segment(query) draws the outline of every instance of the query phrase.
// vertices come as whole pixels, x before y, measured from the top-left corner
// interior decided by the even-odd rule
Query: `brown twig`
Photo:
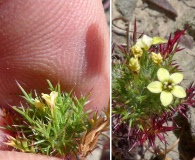
[[[165,149],[164,150],[158,149],[160,150],[156,153],[152,151],[145,145],[146,151],[144,152],[148,151],[161,157],[163,157],[163,160],[166,160],[167,157],[166,156],[168,153],[172,151],[172,152],[176,152],[177,153],[185,160],[187,160],[183,155],[173,150],[178,143],[179,143],[181,136],[183,132],[183,128],[179,136],[179,138],[175,141],[173,145],[169,146],[171,147],[167,149],[167,145],[165,142]]]

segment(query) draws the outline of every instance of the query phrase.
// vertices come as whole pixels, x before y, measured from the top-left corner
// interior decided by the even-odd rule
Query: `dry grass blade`
[[[98,147],[97,144],[97,143],[99,139],[99,135],[103,133],[101,132],[107,131],[109,130],[110,120],[110,108],[108,107],[107,111],[103,112],[105,113],[105,117],[97,116],[97,113],[95,114],[91,120],[92,128],[90,131],[86,131],[83,135],[81,143],[79,146],[79,151],[81,154],[81,159],[85,159],[85,157],[91,153],[94,149]]]

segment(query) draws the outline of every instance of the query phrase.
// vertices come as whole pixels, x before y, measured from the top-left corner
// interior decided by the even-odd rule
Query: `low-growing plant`
[[[70,159],[80,157],[80,159],[85,159],[92,151],[98,147],[97,143],[99,139],[99,135],[108,130],[109,128],[110,111],[108,106],[108,110],[104,110],[104,115],[99,115],[97,111],[84,111],[84,107],[88,102],[88,96],[83,96],[78,99],[72,92],[68,93],[61,91],[60,84],[55,87],[48,81],[50,91],[50,94],[41,93],[43,95],[38,95],[35,91],[35,98],[32,93],[29,94],[18,84],[20,88],[23,93],[23,97],[25,100],[27,102],[19,107],[17,106],[10,107],[9,110],[2,109],[4,112],[4,116],[6,123],[2,128],[9,131],[10,134],[6,135],[6,140],[4,143],[9,146],[13,147],[14,150],[23,152],[32,153],[38,153],[47,155],[60,157],[66,159]]]
[[[189,88],[185,89],[180,85],[183,79],[183,75],[181,70],[173,58],[175,54],[183,49],[179,45],[179,41],[185,30],[175,32],[174,35],[170,35],[168,39],[165,39],[157,36],[155,37],[151,37],[143,33],[141,34],[137,33],[136,20],[134,24],[134,29],[131,37],[132,41],[125,47],[119,45],[115,46],[119,49],[121,55],[113,58],[112,63],[112,128],[113,126],[112,135],[113,158],[118,159],[128,159],[128,154],[134,147],[139,146],[141,147],[146,144],[156,152],[158,152],[158,148],[156,144],[156,138],[159,138],[162,143],[167,143],[164,135],[168,132],[176,129],[178,125],[171,126],[167,124],[170,119],[175,123],[173,118],[176,113],[180,113],[185,117],[185,111],[188,106],[195,106],[195,86],[192,84]],[[126,32],[127,30],[129,36],[129,30],[127,26]],[[127,39],[131,38],[127,35]],[[125,20],[127,24],[128,20]]]

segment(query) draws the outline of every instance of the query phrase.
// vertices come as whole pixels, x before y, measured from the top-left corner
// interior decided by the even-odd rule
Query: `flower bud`
[[[138,74],[140,70],[140,65],[138,59],[139,58],[134,58],[134,57],[130,59],[129,65],[129,69],[134,73]]]
[[[41,102],[37,99],[35,99],[34,102],[35,107],[43,111],[44,111],[44,103]]]
[[[55,106],[57,95],[58,97],[58,92],[53,91],[49,94],[51,95],[45,94],[42,93],[42,97],[50,108],[51,110],[52,115],[53,115],[53,111]]]
[[[153,52],[151,53],[152,55],[151,57],[153,61],[155,64],[161,64],[163,60],[163,59],[160,53],[157,54]]]
[[[134,57],[138,58],[142,56],[143,52],[143,51],[139,45],[135,45],[131,48],[132,54],[133,52]]]

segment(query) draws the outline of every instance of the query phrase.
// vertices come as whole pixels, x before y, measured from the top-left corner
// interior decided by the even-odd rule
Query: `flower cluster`
[[[183,75],[180,73],[174,73],[170,75],[169,71],[164,68],[159,68],[157,72],[158,81],[151,82],[147,87],[150,92],[155,93],[161,93],[160,98],[161,101],[163,106],[167,106],[170,105],[173,100],[173,95],[178,98],[185,98],[186,96],[185,90],[180,86],[178,85],[183,79]],[[164,39],[159,37],[154,37],[152,38],[146,35],[143,35],[142,38],[138,39],[136,43],[131,49],[133,56],[129,61],[129,66],[130,72],[131,70],[133,74],[139,74],[140,70],[140,65],[139,60],[142,56],[144,52],[148,52],[153,62],[161,67],[163,67],[163,63],[162,65],[163,59],[161,53],[157,53],[148,51],[151,46],[155,44],[155,45],[164,43],[168,42]]]
[[[167,122],[171,119],[174,123],[173,117],[177,112],[185,116],[185,111],[188,106],[194,106],[195,90],[194,84],[185,90],[180,84],[184,78],[182,73],[177,64],[173,60],[174,54],[182,50],[178,45],[180,37],[184,34],[185,30],[175,33],[173,37],[171,34],[167,40],[160,37],[151,37],[144,34],[141,34],[138,39],[134,39],[137,37],[136,28],[136,23],[135,21],[133,36],[133,45],[131,46],[129,51],[121,46],[118,46],[124,58],[118,57],[119,61],[113,60],[112,73],[112,108],[113,142],[113,153],[115,157],[121,157],[117,159],[124,159],[127,152],[136,146],[143,146],[147,141],[149,147],[153,147],[154,151],[156,148],[155,140],[157,136],[162,142],[166,142],[164,134],[177,128],[174,126],[169,126]]]
[[[146,35],[143,35],[142,38],[138,39],[135,45],[133,47],[132,45],[131,51],[133,55],[134,56],[130,59],[129,66],[130,69],[133,73],[138,74],[140,70],[140,66],[138,58],[139,60],[143,54],[144,51],[148,51],[148,50],[152,45],[157,44],[165,43],[167,42],[166,40],[159,37],[154,37],[152,38]],[[151,55],[153,62],[157,64],[161,64],[162,62],[162,57],[160,53],[158,53],[152,52]]]

